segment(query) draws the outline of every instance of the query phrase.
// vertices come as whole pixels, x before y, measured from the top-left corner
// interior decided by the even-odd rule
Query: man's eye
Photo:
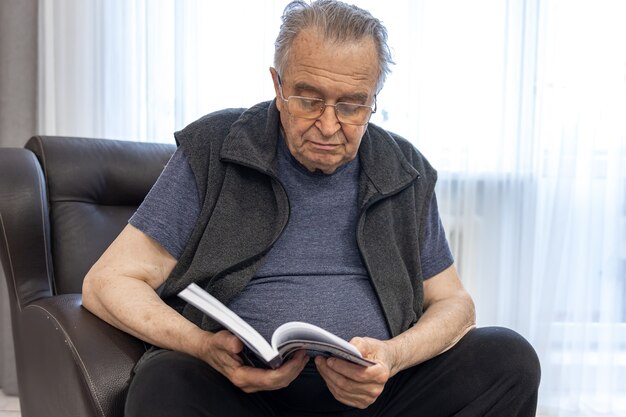
[[[353,115],[359,112],[362,108],[361,106],[353,105],[345,103],[338,103],[337,108],[340,112],[346,115]]]
[[[319,100],[309,99],[301,99],[301,104],[303,108],[308,109],[315,109],[319,108],[320,103]]]

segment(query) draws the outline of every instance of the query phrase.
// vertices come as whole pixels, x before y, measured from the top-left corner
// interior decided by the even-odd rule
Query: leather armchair
[[[123,416],[124,401],[132,369],[146,349],[142,342],[110,326],[94,316],[81,306],[81,290],[83,278],[88,270],[119,232],[150,189],[175,149],[174,145],[117,141],[101,139],[38,136],[30,139],[24,148],[0,148],[0,258],[7,281],[17,365],[19,394],[23,417],[58,417]]]

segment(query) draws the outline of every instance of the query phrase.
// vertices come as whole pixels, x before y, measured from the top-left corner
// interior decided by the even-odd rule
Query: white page
[[[205,313],[227,328],[234,334],[240,338],[247,346],[267,362],[269,362],[279,354],[255,329],[243,320],[221,302],[197,285],[193,283],[179,293],[179,296]]]
[[[328,344],[339,346],[345,350],[352,353],[358,357],[363,357],[357,348],[341,338],[317,326],[308,323],[300,322],[289,322],[278,327],[275,331],[272,337],[272,346],[275,348],[288,341],[293,340],[317,341]]]

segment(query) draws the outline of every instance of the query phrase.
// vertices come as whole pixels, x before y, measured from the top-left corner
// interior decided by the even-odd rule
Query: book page
[[[336,357],[364,366],[371,366],[375,364],[375,362],[349,352],[335,345],[329,344],[322,342],[318,342],[298,340],[292,340],[281,344],[279,348],[279,353],[284,360],[298,350],[306,350],[311,354],[329,357],[330,356]]]
[[[220,323],[234,334],[254,352],[262,359],[269,363],[278,355],[278,351],[273,348],[257,331],[222,303],[197,285],[192,283],[177,295]]]
[[[281,355],[287,355],[297,349],[311,350],[326,355],[337,356],[359,364],[368,366],[374,363],[362,357],[357,348],[346,341],[330,332],[319,327],[305,322],[289,322],[278,327],[275,331],[272,337],[272,346],[281,352]]]

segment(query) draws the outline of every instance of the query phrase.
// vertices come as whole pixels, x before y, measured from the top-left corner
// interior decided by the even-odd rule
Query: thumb
[[[366,338],[360,337],[355,337],[350,340],[350,344],[354,345],[364,357],[370,357],[373,352],[371,344],[368,342]]]

